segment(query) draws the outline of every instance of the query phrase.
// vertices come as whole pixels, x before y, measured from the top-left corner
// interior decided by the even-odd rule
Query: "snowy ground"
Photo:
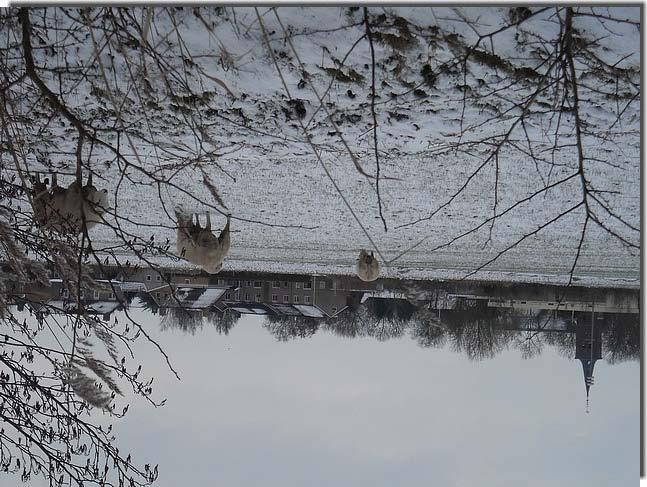
[[[442,160],[393,161],[385,170],[403,180],[384,182],[382,194],[389,231],[384,232],[378,217],[374,193],[362,177],[349,171],[345,161],[331,162],[330,166],[339,185],[387,260],[426,237],[424,243],[385,268],[385,277],[434,278],[460,278],[487,261],[519,237],[534,230],[538,223],[549,219],[574,198],[568,191],[557,192],[521,208],[513,217],[496,223],[491,244],[482,249],[488,235],[488,227],[444,249],[429,253],[430,249],[444,243],[488,216],[492,181],[482,180],[444,214],[428,222],[400,229],[394,227],[433,210],[461,180],[461,169],[443,170],[452,159]],[[223,269],[293,272],[351,273],[359,247],[371,247],[369,242],[315,162],[306,157],[275,161],[269,160],[247,163],[243,169],[233,163],[229,169],[236,178],[236,183],[223,179],[219,188],[235,217],[292,225],[318,226],[314,230],[277,228],[233,220],[232,249]],[[565,281],[575,258],[582,220],[581,214],[567,217],[509,251],[474,278],[557,283]],[[602,285],[639,287],[639,254],[628,250],[611,236],[592,228],[581,253],[575,273],[581,284]],[[129,208],[129,217],[137,221],[173,223],[164,215],[155,191],[140,191],[135,194],[126,191],[118,207]],[[604,175],[610,185],[618,184],[633,189],[633,195],[624,197],[623,215],[639,217],[639,198],[638,181],[621,172],[607,171]],[[531,191],[532,180],[505,184],[502,198],[517,198]],[[174,240],[174,230],[152,230],[157,241]],[[188,173],[185,186],[207,198],[207,190],[200,184],[191,184]],[[111,240],[107,228],[94,230],[95,238],[108,244]],[[513,161],[517,171],[524,161]],[[224,218],[218,218],[216,225],[224,226]],[[444,184],[437,176],[443,173]],[[162,199],[172,200],[167,193]]]
[[[317,111],[317,97],[309,84],[303,85],[303,66],[319,95],[331,82],[326,68],[333,68],[364,32],[361,13],[337,8],[279,8],[279,14],[292,38],[298,57],[284,39],[282,27],[268,8],[260,10],[291,94],[303,102],[309,131],[333,179],[374,241],[384,263],[384,276],[423,279],[453,279],[465,276],[581,199],[581,183],[577,177],[527,202],[496,221],[489,240],[490,225],[443,248],[435,250],[493,215],[495,166],[489,163],[453,202],[429,220],[398,228],[428,215],[449,200],[487,156],[486,148],[469,155],[446,150],[445,142],[461,137],[475,140],[506,128],[511,118],[489,119],[498,111],[509,110],[511,101],[494,96],[468,106],[464,114],[467,126],[461,136],[462,91],[456,87],[463,81],[456,73],[439,76],[435,87],[424,86],[424,95],[411,93],[410,85],[420,83],[421,66],[451,58],[451,52],[436,39],[413,30],[413,45],[399,52],[377,42],[379,101],[377,108],[382,178],[380,189],[387,232],[381,224],[374,182],[357,172],[324,110]],[[373,247],[308,146],[265,47],[253,8],[236,8],[236,22],[215,15],[213,31],[208,35],[189,11],[180,27],[189,51],[217,53],[221,62],[204,62],[203,69],[226,84],[235,97],[223,97],[220,85],[193,87],[210,100],[188,114],[193,123],[198,116],[203,126],[202,143],[219,152],[203,165],[232,214],[232,249],[223,269],[287,272],[351,273],[359,249]],[[584,216],[581,208],[517,245],[472,278],[549,283],[566,283],[577,252]],[[585,139],[587,153],[612,162],[587,164],[586,177],[600,190],[609,191],[609,204],[622,219],[639,228],[640,200],[639,112],[631,105],[604,144],[595,138]],[[118,186],[120,169],[108,163],[97,172],[119,216],[129,218],[123,229],[160,242],[175,241],[172,207],[203,213],[206,209],[175,188],[158,190],[141,174],[128,169],[128,178]],[[371,150],[369,45],[364,40],[351,52],[345,64],[364,78],[359,82],[334,81],[325,101],[337,126],[366,171],[374,175],[376,167]],[[122,108],[123,114],[142,117],[141,132],[169,152],[158,157],[151,146],[136,140],[134,147],[146,168],[168,178],[174,153],[203,155],[182,111],[167,100],[141,114],[132,92]],[[639,250],[629,249],[597,226],[590,223],[574,275],[580,285],[640,287]],[[572,174],[578,167],[573,147],[556,153],[556,164],[536,163],[514,151],[503,151],[499,159],[497,206],[499,212],[548,184]],[[453,9],[394,8],[401,18],[418,25],[441,26],[444,32],[462,36],[467,44],[474,42],[475,33],[457,21]],[[613,35],[601,39],[600,55],[612,61],[630,53],[618,66],[638,70],[639,34],[631,25],[617,24]],[[609,128],[618,109],[591,92],[582,113],[590,127]],[[515,29],[496,39],[497,54],[535,68],[530,46],[513,48]],[[202,182],[201,172],[194,167],[176,173],[173,182],[196,198],[213,201]],[[504,8],[463,9],[483,33],[495,30],[508,10]],[[475,89],[483,81],[494,88],[509,81],[505,73],[471,64],[468,82]],[[69,155],[74,152],[74,131],[67,128],[68,141],[48,154],[55,168],[69,168]],[[542,130],[547,122],[540,113],[529,117],[527,130],[539,148],[551,143]],[[529,30],[549,38],[560,25],[547,14],[534,20]],[[73,101],[80,112],[111,108],[108,98],[86,101],[81,95]],[[626,238],[638,243],[639,235],[600,211],[600,218]],[[583,17],[577,20],[583,36],[595,37],[602,28],[595,20]],[[115,242],[109,228],[92,229],[95,248]],[[638,8],[613,11],[632,19],[639,12]],[[110,157],[95,148],[96,161],[106,161]],[[403,33],[392,24],[382,32]],[[217,225],[224,226],[224,216],[214,215]],[[180,266],[169,259],[155,259],[161,263]],[[279,228],[275,224],[316,228]],[[151,32],[151,37],[163,37],[164,32]],[[519,91],[531,89],[521,83]]]

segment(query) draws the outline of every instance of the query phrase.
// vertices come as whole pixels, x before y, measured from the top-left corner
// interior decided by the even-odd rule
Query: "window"
[[[303,287],[305,289],[312,289],[312,283],[311,281],[309,282],[304,282]]]
[[[337,307],[335,306],[336,307],[332,307],[332,312],[333,314],[337,312]]]
[[[93,295],[94,299],[99,299],[99,292],[100,291],[94,290]]]
[[[232,294],[231,292],[227,292],[226,295],[226,299],[229,299],[227,300],[231,299]]]
[[[261,300],[261,294],[256,294],[255,296],[255,300],[256,302],[260,302]]]
[[[159,275],[156,276],[156,281],[161,281],[161,276]]]
[[[161,297],[161,293],[160,292],[156,292],[156,297],[159,299]]]
[[[278,296],[275,294],[273,294],[271,299],[273,303],[274,302],[277,302],[278,300]]]
[[[240,300],[240,293],[238,290],[235,294],[235,300],[238,301]]]
[[[151,276],[149,275],[147,275],[146,278],[147,281],[151,281]]]
[[[272,283],[272,287],[275,288],[280,288],[280,283],[281,285],[280,281],[273,281]]]
[[[303,283],[299,282],[296,282],[295,285],[296,288],[299,289],[301,288],[301,284]]]
[[[252,284],[252,281],[248,281],[250,280],[246,281],[245,285],[248,286],[250,286],[251,288]]]
[[[284,280],[283,285],[286,289],[288,287],[288,283],[289,282],[285,281]]]
[[[304,296],[304,301],[307,305],[308,304],[311,302],[311,297],[309,295],[305,295],[307,296]]]
[[[284,295],[283,300],[284,303],[289,303],[289,295]]]
[[[190,279],[185,279],[185,283],[189,284],[190,283]]]
[[[250,295],[249,293],[245,293],[245,301],[249,301],[250,299]]]
[[[321,289],[325,289],[326,285],[326,283],[323,279],[321,282],[320,280],[319,287]]]
[[[224,279],[218,279],[218,285],[224,285],[225,281]]]
[[[260,281],[254,281],[254,288],[261,288],[262,286],[262,282]]]
[[[114,293],[112,292],[110,292],[110,296],[109,297],[110,299],[114,299],[115,297]]]
[[[293,299],[294,299],[294,303],[299,303],[299,296],[297,295],[295,295]]]

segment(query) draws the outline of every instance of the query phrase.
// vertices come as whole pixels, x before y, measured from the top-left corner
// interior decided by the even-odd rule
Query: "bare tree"
[[[430,348],[440,348],[444,347],[447,341],[447,336],[448,328],[442,322],[438,316],[430,310],[425,308],[421,308],[414,313],[413,322],[411,329],[411,337],[416,340],[421,347]]]
[[[204,325],[204,321],[203,310],[187,309],[181,306],[172,306],[166,309],[166,314],[161,318],[160,325],[163,330],[168,329],[178,329],[183,332],[192,335],[201,330]]]
[[[612,364],[619,363],[630,360],[640,360],[640,319],[638,315],[610,314],[602,325],[602,336],[604,357],[607,362]]]
[[[301,316],[286,316],[268,315],[263,325],[278,341],[286,341],[297,338],[308,338],[314,335],[319,328],[320,320],[316,318]]]
[[[375,298],[368,300],[366,304],[367,312],[367,316],[364,322],[365,330],[365,335],[374,337],[381,341],[403,336],[409,326],[410,321],[415,311],[415,307],[407,301],[402,299],[389,299]]]
[[[447,326],[452,348],[457,351],[464,352],[472,360],[481,360],[494,358],[496,354],[506,349],[512,338],[512,333],[500,327],[501,314],[495,309],[476,307],[447,314],[444,321]]]
[[[367,318],[367,312],[365,307],[361,306],[355,306],[353,307],[348,307],[333,318],[326,319],[323,323],[322,328],[331,332],[338,336],[346,338],[353,338],[365,336],[365,329],[364,322]]]
[[[220,334],[228,335],[231,330],[241,317],[241,312],[228,308],[221,312],[215,311],[211,311],[206,314],[206,318],[209,323],[213,325]]]

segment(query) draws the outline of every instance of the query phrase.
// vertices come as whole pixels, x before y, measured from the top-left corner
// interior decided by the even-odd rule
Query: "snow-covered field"
[[[365,38],[350,52],[342,68],[339,63],[365,31],[361,9],[280,7],[277,16],[267,7],[259,10],[291,95],[305,110],[304,125],[338,190],[307,143],[295,104],[290,104],[267,48],[253,8],[234,8],[214,17],[210,34],[187,8],[180,24],[185,49],[201,62],[200,55],[212,55],[201,64],[203,71],[225,84],[234,96],[224,95],[221,85],[193,72],[187,73],[188,86],[206,99],[186,110],[165,98],[141,112],[135,88],[122,82],[108,87],[128,91],[122,114],[141,121],[132,130],[158,147],[132,137],[133,143],[122,140],[122,150],[157,175],[173,178],[174,187],[158,189],[139,171],[119,168],[101,148],[94,148],[101,187],[107,188],[125,230],[159,242],[175,239],[172,207],[203,213],[207,209],[189,196],[216,204],[202,181],[202,170],[210,176],[232,215],[232,249],[223,269],[286,272],[351,273],[359,248],[374,248],[358,222],[365,227],[383,261],[384,276],[423,279],[461,279],[581,200],[581,180],[575,177],[529,200],[480,230],[443,246],[492,216],[495,199],[499,213],[545,186],[571,175],[579,168],[575,147],[564,147],[538,162],[508,147],[470,179],[492,149],[486,144],[459,151],[450,150],[450,143],[480,140],[505,131],[521,111],[513,105],[529,93],[533,85],[521,82],[505,94],[490,95],[463,107],[462,82],[477,90],[482,85],[498,90],[511,80],[503,69],[489,69],[472,61],[466,79],[459,72],[438,73],[434,86],[420,83],[424,65],[435,68],[455,55],[444,41],[458,35],[470,46],[478,36],[452,9],[399,7],[386,9],[395,21],[373,29],[405,38],[401,25],[407,25],[411,44],[401,50],[375,41],[378,136],[381,177],[379,187],[387,232],[379,216],[375,180],[360,175],[340,139],[337,128],[367,173],[376,174],[372,137],[370,49]],[[584,136],[586,156],[597,158],[584,166],[587,180],[605,195],[614,213],[635,227],[640,227],[640,149],[638,105],[629,104],[616,124],[619,108],[592,89],[582,95],[582,114],[591,135]],[[519,243],[471,278],[565,284],[576,256],[584,219],[583,206]],[[639,249],[628,247],[590,221],[574,275],[579,285],[640,287]],[[639,32],[630,24],[614,23],[612,35],[594,18],[580,17],[577,26],[583,39],[600,37],[597,55],[629,71],[639,68]],[[511,29],[494,39],[497,54],[519,66],[541,70],[530,42],[520,44],[517,35],[552,37],[560,26],[549,12],[529,21],[528,29]],[[462,9],[481,34],[497,30],[508,7]],[[537,151],[551,146],[549,120],[539,111],[528,116],[525,128]],[[46,150],[54,167],[69,170],[69,155],[75,150],[74,130],[67,129],[68,140]],[[111,108],[110,96],[85,99],[82,94],[69,100],[82,113],[94,114]],[[639,243],[639,234],[597,208],[599,218],[627,240]],[[95,248],[115,243],[110,228],[92,229]],[[195,157],[201,161],[174,174],[174,157]],[[408,226],[444,205],[468,181],[464,191],[432,218]],[[338,68],[360,81],[331,80],[330,70]],[[637,19],[639,8],[615,9],[612,14]],[[572,115],[564,114],[563,137],[572,137]],[[164,21],[150,34],[153,41],[164,37]],[[136,51],[125,51],[121,61],[136,62]],[[322,111],[316,98],[330,85]],[[168,259],[154,258],[161,264],[184,265]],[[342,200],[342,194],[357,215],[356,220]],[[226,219],[212,212],[221,229]],[[108,53],[100,55],[111,73]],[[125,68],[117,62],[115,72],[123,75]],[[594,135],[608,129],[606,140]],[[522,145],[523,131],[513,136]],[[160,82],[150,70],[151,83]],[[194,134],[198,119],[202,133]],[[551,94],[541,94],[543,104]]]
[[[411,161],[405,171],[403,160],[398,160],[386,165],[385,172],[398,175],[403,180],[384,182],[382,194],[389,231],[384,232],[373,201],[375,194],[361,177],[356,175],[341,161],[330,164],[333,176],[387,260],[394,258],[403,250],[425,238],[424,243],[384,268],[384,277],[435,278],[460,278],[487,261],[519,237],[534,230],[539,222],[549,219],[574,197],[567,191],[561,191],[521,208],[518,213],[495,224],[491,245],[481,248],[488,237],[488,227],[442,250],[429,252],[489,216],[490,181],[478,181],[474,189],[442,215],[426,223],[399,229],[393,227],[433,210],[451,192],[451,181],[460,182],[460,171],[445,171],[445,182],[438,184],[437,179],[447,161]],[[317,226],[317,229],[285,229],[234,220],[232,224],[232,249],[223,269],[289,272],[352,273],[359,248],[371,245],[315,162],[304,157],[277,161],[248,162],[242,171],[233,163],[229,169],[236,177],[237,182],[221,181],[220,190],[235,217],[289,225]],[[577,215],[569,215],[537,235],[528,239],[506,253],[475,278],[564,283],[575,258],[582,218]],[[585,284],[603,283],[614,286],[637,286],[639,282],[639,254],[626,249],[611,235],[592,229],[580,256],[575,274]],[[164,214],[154,190],[139,189],[136,193],[129,191],[120,196],[119,208],[128,208],[128,217],[136,221],[173,224]],[[143,237],[153,234],[158,242],[175,239],[173,229],[139,229]],[[506,184],[502,197],[518,197],[533,182],[521,180],[516,185]],[[625,214],[638,214],[639,200],[638,181],[635,181],[635,196],[626,198]],[[208,199],[208,191],[200,184],[191,183],[188,173],[182,184],[196,194]],[[92,231],[96,242],[111,243],[110,230],[97,228]],[[609,171],[605,176],[627,186],[633,185],[631,181]],[[215,220],[221,229],[226,219],[222,217]],[[173,197],[163,193],[163,199],[171,203]],[[169,259],[159,262],[174,265]]]

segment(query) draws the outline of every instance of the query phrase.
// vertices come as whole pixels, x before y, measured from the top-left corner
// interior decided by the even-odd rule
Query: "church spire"
[[[591,357],[590,354],[588,358],[578,357],[582,363],[584,377],[584,381],[586,390],[586,411],[588,414],[589,410],[590,388],[594,384],[594,380],[593,371],[596,360],[602,357]]]
[[[582,364],[584,380],[586,392],[586,412],[589,413],[590,397],[590,389],[594,382],[593,370],[596,361],[602,358],[601,351],[601,344],[602,340],[601,333],[601,326],[596,326],[594,310],[591,310],[591,320],[585,319],[576,324],[576,354],[575,358],[580,360]]]

